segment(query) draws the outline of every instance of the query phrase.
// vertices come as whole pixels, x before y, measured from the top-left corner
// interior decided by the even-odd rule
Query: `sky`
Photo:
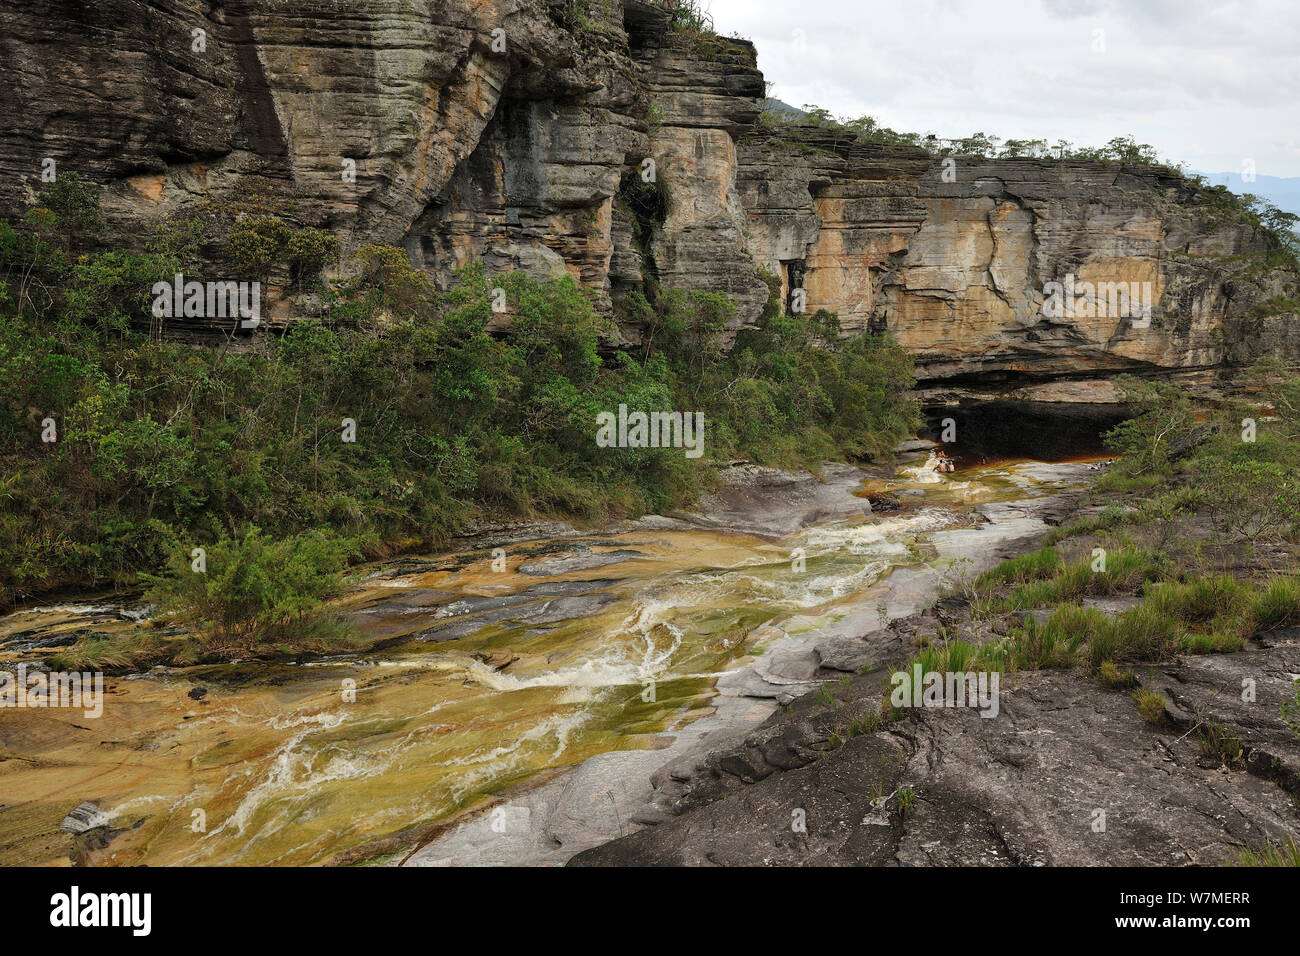
[[[981,132],[1008,138],[1060,140],[1091,147],[1128,133],[1153,146],[1161,158],[1207,172],[1243,172],[1251,162],[1257,175],[1300,177],[1300,3],[1295,0],[923,0],[697,0],[712,16],[718,33],[752,39],[773,96],[795,106],[818,105],[838,116],[872,115],[891,128],[952,137]]]

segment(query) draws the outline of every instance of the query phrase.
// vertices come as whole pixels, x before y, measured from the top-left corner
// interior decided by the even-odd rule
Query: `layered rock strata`
[[[1168,170],[1144,166],[1029,159],[941,158],[919,149],[861,143],[831,128],[762,122],[763,78],[750,42],[673,31],[670,0],[378,0],[361,8],[341,0],[233,0],[210,2],[108,0],[89,6],[53,0],[0,3],[0,76],[8,89],[0,149],[0,214],[16,217],[35,198],[47,160],[104,186],[106,210],[122,234],[136,238],[169,216],[196,215],[208,222],[213,271],[222,271],[222,233],[240,213],[267,211],[338,234],[346,262],[364,244],[398,245],[443,288],[459,267],[481,260],[491,274],[520,268],[538,277],[573,276],[634,342],[640,331],[618,306],[627,292],[649,286],[726,292],[738,301],[737,325],[756,320],[775,275],[783,300],[838,313],[844,328],[888,330],[916,356],[919,377],[937,398],[1041,388],[1027,400],[1079,400],[1114,401],[1106,379],[1123,370],[1205,382],[1217,369],[1267,355],[1300,356],[1295,314],[1264,303],[1297,293],[1296,274],[1260,264],[1271,241],[1260,229]],[[1150,316],[1131,314],[1115,296],[1119,287],[1149,296]],[[271,325],[300,317],[283,289],[271,298]],[[1050,308],[1050,283],[1077,284],[1066,310]]]

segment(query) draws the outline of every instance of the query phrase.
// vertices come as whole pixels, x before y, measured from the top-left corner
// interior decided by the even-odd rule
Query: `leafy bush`
[[[278,217],[273,215],[258,216],[246,216],[239,219],[230,231],[226,244],[226,253],[238,269],[249,276],[264,280],[285,254],[292,232],[289,226]]]
[[[1115,380],[1122,397],[1133,415],[1105,435],[1107,445],[1122,456],[1120,473],[1132,476],[1151,472],[1161,475],[1169,473],[1175,458],[1205,434],[1205,429],[1198,428],[1190,397],[1181,389],[1168,383],[1143,380],[1130,376],[1120,376]]]
[[[254,527],[237,540],[222,539],[206,550],[206,571],[195,571],[189,554],[177,552],[166,575],[148,577],[147,599],[157,604],[172,619],[203,634],[206,649],[221,656],[242,653],[260,643],[291,639],[300,648],[306,639],[337,637],[341,631],[333,614],[322,608],[321,601],[340,592],[342,571],[356,548],[325,532],[310,532],[275,542]]]
[[[340,245],[336,236],[314,228],[304,228],[291,233],[285,244],[285,256],[294,279],[300,283],[305,279],[317,276],[324,267],[339,260]]]
[[[1271,541],[1287,539],[1300,530],[1300,483],[1294,475],[1294,457],[1297,450],[1293,442],[1271,434],[1260,435],[1255,442],[1242,442],[1237,434],[1229,433],[1206,446],[1193,463],[1197,485],[1204,494],[1206,507],[1218,531],[1232,539]]]

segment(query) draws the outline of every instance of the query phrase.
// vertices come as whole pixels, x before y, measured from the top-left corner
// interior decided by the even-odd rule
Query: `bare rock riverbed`
[[[851,746],[824,753],[837,714],[818,703],[822,686],[836,689],[835,697],[879,701],[882,665],[907,657],[909,628],[961,574],[972,575],[1034,545],[1050,527],[1073,515],[1087,469],[1083,464],[1025,464],[1018,467],[1049,493],[977,506],[969,526],[937,531],[925,536],[933,557],[923,564],[897,568],[853,598],[832,622],[812,629],[797,615],[765,625],[752,660],[717,677],[713,714],[659,737],[660,749],[605,752],[569,770],[501,794],[499,799],[458,820],[399,860],[404,865],[512,865],[700,863],[903,862],[901,822],[872,802],[898,789],[914,757],[926,764],[921,744],[899,733],[856,737]],[[827,466],[821,481],[743,468],[721,493],[701,504],[700,513],[673,518],[778,537],[815,522],[871,511],[860,492],[865,472],[849,466]],[[966,806],[964,793],[935,789],[928,805],[940,808],[926,837],[919,831],[907,862],[923,862],[932,839],[951,849],[950,862],[1025,861],[992,839],[997,830],[985,811]],[[1016,714],[1038,723],[1041,716],[1028,704],[1015,704],[1008,719],[983,722],[973,710],[924,738],[929,753],[948,745],[992,781],[1006,765],[981,753],[967,726],[972,718],[982,733],[1008,735],[979,745],[1004,755],[1019,733],[1027,735],[1027,747],[1050,732],[1025,728]],[[802,809],[808,822],[808,833],[791,832],[791,814]],[[1003,798],[1016,813],[1011,793],[988,787],[988,806]],[[942,819],[942,806],[961,807],[960,818]],[[1062,730],[1075,718],[1061,713]]]

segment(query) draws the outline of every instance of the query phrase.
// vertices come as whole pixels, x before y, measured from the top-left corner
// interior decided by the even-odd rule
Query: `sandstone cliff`
[[[540,277],[570,274],[617,316],[620,298],[650,278],[667,287],[728,292],[740,303],[740,321],[753,321],[769,294],[763,270],[806,292],[807,308],[837,311],[845,328],[888,329],[915,354],[923,384],[958,391],[974,387],[1043,395],[1090,401],[1110,398],[1105,376],[1124,370],[1205,378],[1213,368],[1263,355],[1300,356],[1295,315],[1256,308],[1270,298],[1296,294],[1297,276],[1258,264],[1268,236],[1167,169],[1074,161],[956,159],[949,167],[923,150],[861,143],[828,128],[760,123],[763,81],[751,43],[673,31],[670,0],[230,0],[105,0],[89,6],[67,0],[2,0],[0,9],[0,76],[8,90],[0,149],[0,214],[14,216],[36,195],[44,158],[105,186],[105,207],[123,232],[175,214],[205,215],[216,229],[211,255],[220,257],[219,233],[239,211],[266,208],[339,235],[345,255],[368,243],[399,245],[443,287],[458,267],[481,259],[492,273],[520,268]],[[1150,283],[1154,304],[1149,326],[1124,317],[1044,316],[1044,285],[1068,277],[1091,283]],[[284,295],[273,301],[272,319],[292,321],[296,307]],[[654,162],[654,190],[644,189],[646,159]]]

